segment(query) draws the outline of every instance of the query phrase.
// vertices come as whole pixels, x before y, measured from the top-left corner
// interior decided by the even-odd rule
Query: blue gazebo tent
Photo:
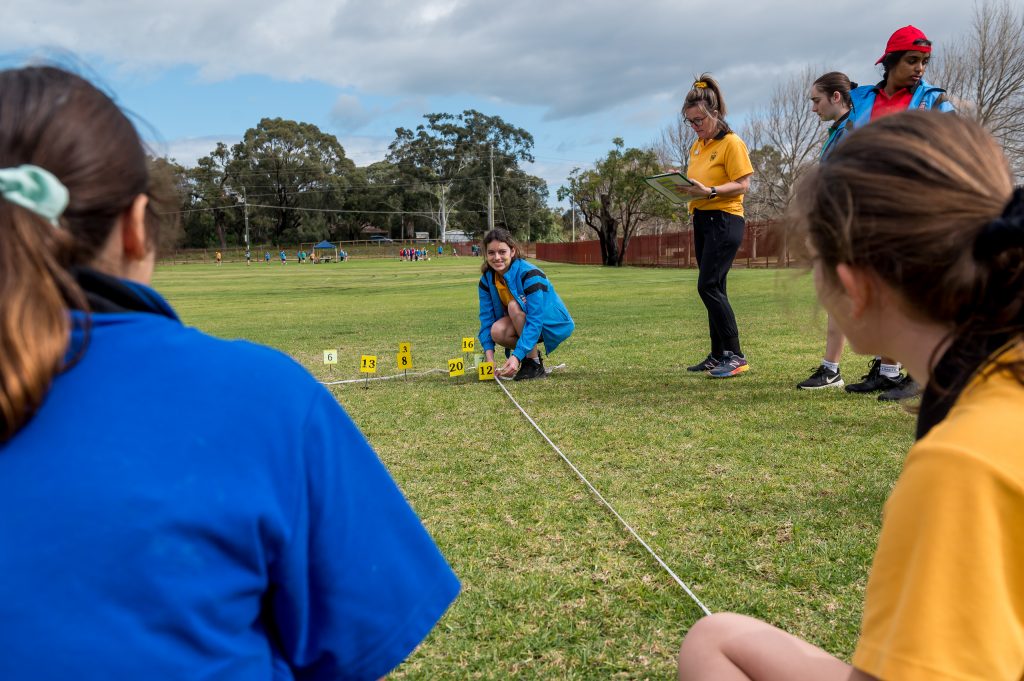
[[[333,252],[333,256],[336,261],[340,260],[337,245],[325,240],[316,244],[313,248],[317,252],[318,258],[323,258],[326,254],[318,253],[321,251],[329,251]]]

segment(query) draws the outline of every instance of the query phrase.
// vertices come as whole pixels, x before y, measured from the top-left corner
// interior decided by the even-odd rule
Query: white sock
[[[835,373],[839,373],[839,363],[835,362],[831,362],[827,360],[823,359],[821,365],[826,368]]]
[[[880,367],[880,375],[889,378],[898,378],[900,374],[900,364],[886,364],[882,363]]]

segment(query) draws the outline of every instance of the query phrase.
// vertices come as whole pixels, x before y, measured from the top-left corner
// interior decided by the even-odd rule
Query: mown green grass
[[[736,379],[712,380],[683,370],[708,352],[706,313],[695,292],[696,271],[573,266],[541,263],[574,316],[578,331],[547,363],[568,365],[544,381],[508,384],[514,395],[546,432],[713,611],[731,610],[761,617],[846,658],[855,644],[866,576],[876,540],[882,506],[912,439],[913,417],[900,407],[834,390],[807,393],[793,389],[821,360],[825,317],[817,311],[809,278],[790,271],[733,271],[728,286],[752,370]],[[370,439],[462,580],[463,593],[430,637],[396,674],[407,678],[672,678],[678,643],[701,613],[685,594],[595,500],[494,384],[434,375],[405,380],[333,387],[333,392]],[[324,380],[357,378],[360,354],[377,354],[384,374],[391,374],[398,342],[411,341],[416,369],[440,368],[459,354],[460,339],[476,334],[478,260],[452,258],[419,263],[368,261],[323,265],[196,265],[160,268],[154,281],[187,322],[218,336],[247,338],[282,349]],[[848,381],[862,374],[868,360],[846,353],[843,368]],[[342,362],[332,370],[322,365],[322,351],[337,347]]]

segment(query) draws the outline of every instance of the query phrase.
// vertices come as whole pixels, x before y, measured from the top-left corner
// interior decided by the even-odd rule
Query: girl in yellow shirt
[[[792,203],[794,220],[810,247],[818,297],[858,353],[892,356],[926,382],[915,442],[885,507],[878,545],[867,585],[860,637],[850,665],[771,625],[742,615],[718,614],[702,619],[688,633],[679,655],[679,679],[822,681],[881,679],[888,681],[950,680],[1019,681],[1024,678],[1024,435],[1024,241],[1024,188],[1013,189],[1013,175],[999,145],[976,122],[931,111],[909,111],[886,117],[853,133],[824,164],[808,171]]]

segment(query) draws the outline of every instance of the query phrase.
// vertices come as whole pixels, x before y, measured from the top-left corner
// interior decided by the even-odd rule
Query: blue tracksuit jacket
[[[520,258],[515,258],[503,277],[510,292],[526,313],[526,323],[513,354],[521,361],[538,342],[543,342],[546,353],[550,354],[574,331],[574,323],[567,309],[543,271],[534,265]],[[490,333],[491,326],[507,314],[501,302],[494,280],[494,272],[489,269],[479,280],[479,315],[481,324],[478,336],[484,350],[493,350],[495,345]]]

